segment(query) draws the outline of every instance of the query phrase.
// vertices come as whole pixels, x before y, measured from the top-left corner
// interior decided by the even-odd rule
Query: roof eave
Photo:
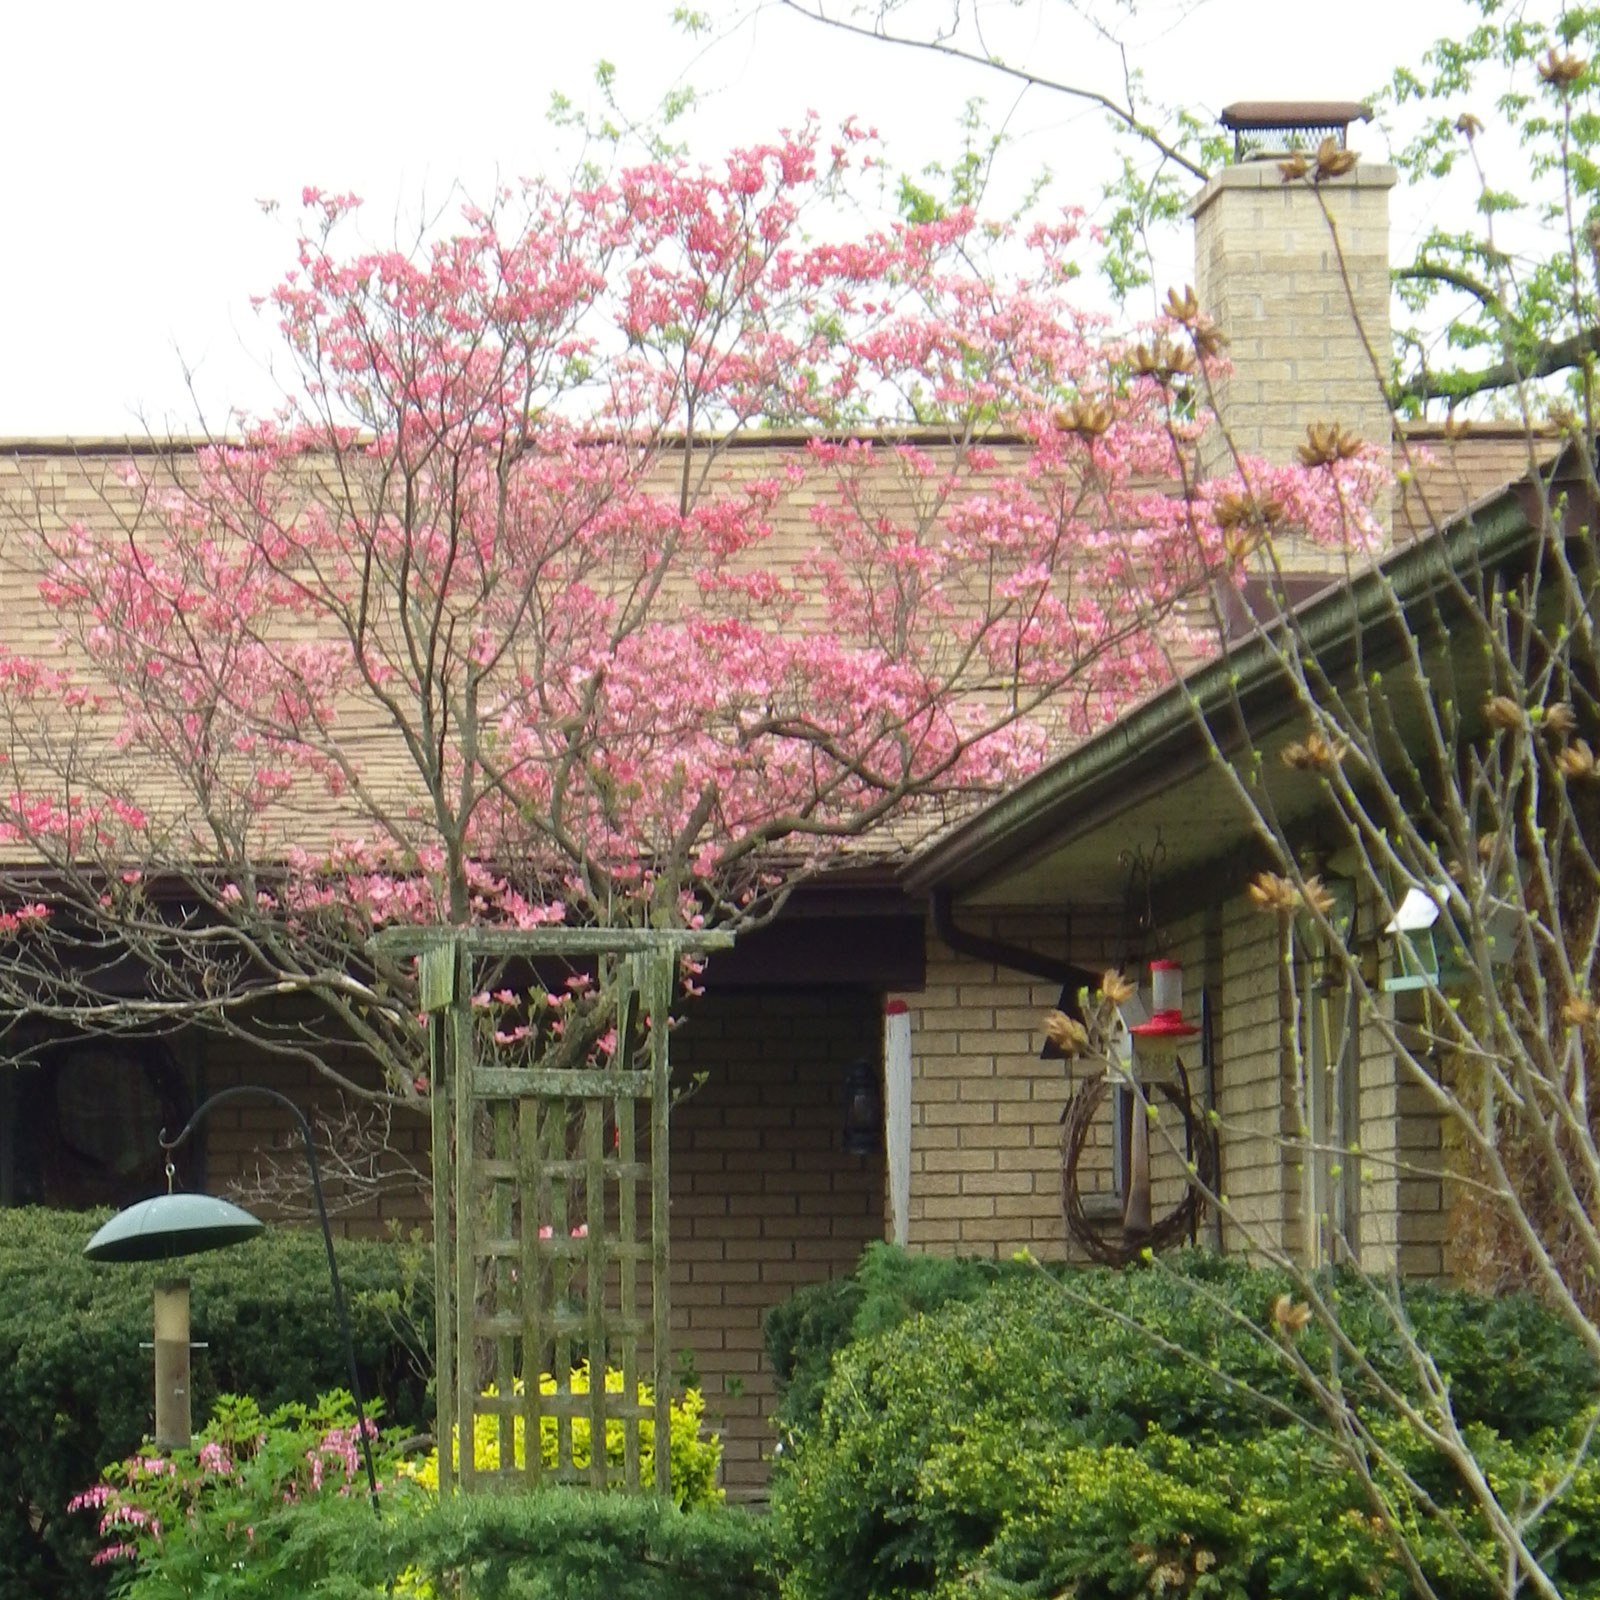
[[[1175,683],[1072,752],[1044,768],[914,855],[900,871],[908,893],[970,890],[1054,834],[1068,832],[1073,816],[1087,812],[1111,789],[1130,788],[1135,775],[1205,755],[1202,720],[1210,724],[1236,704],[1247,704],[1283,681],[1280,647],[1285,624],[1262,625],[1249,639]],[[1295,614],[1295,644],[1318,656],[1395,619],[1395,609],[1423,602],[1466,564],[1492,569],[1528,547],[1538,535],[1541,519],[1533,485],[1526,480],[1492,495],[1439,534],[1414,542],[1372,569],[1310,601]],[[1271,721],[1257,721],[1253,733],[1269,732]],[[1285,707],[1279,723],[1294,713],[1292,704]]]

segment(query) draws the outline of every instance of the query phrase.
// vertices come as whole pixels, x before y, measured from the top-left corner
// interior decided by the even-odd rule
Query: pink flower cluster
[[[210,1511],[213,1494],[221,1488],[235,1493],[245,1486],[252,1463],[261,1461],[268,1434],[236,1440],[232,1449],[215,1439],[203,1442],[192,1465],[184,1465],[181,1458],[142,1453],[112,1467],[103,1481],[71,1498],[67,1510],[99,1512],[99,1534],[108,1541],[94,1559],[99,1563],[135,1557],[164,1538],[163,1516],[170,1512],[173,1524],[197,1525]],[[303,1452],[304,1471],[270,1486],[272,1497],[289,1504],[328,1490],[345,1496],[365,1471],[357,1425],[325,1427],[312,1445]],[[231,1540],[240,1524],[229,1520],[224,1531]],[[366,1425],[368,1438],[377,1439],[377,1426],[369,1419]],[[255,1540],[254,1524],[243,1525],[246,1540]]]

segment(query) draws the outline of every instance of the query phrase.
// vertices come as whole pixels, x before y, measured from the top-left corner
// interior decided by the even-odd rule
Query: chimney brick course
[[[1312,422],[1334,422],[1388,449],[1392,416],[1378,374],[1387,368],[1389,343],[1388,193],[1398,179],[1393,166],[1360,164],[1348,175],[1319,184],[1284,183],[1276,163],[1264,161],[1226,167],[1213,176],[1189,208],[1196,230],[1196,291],[1202,310],[1225,334],[1230,371],[1217,380],[1216,397],[1222,428],[1213,428],[1202,443],[1202,466],[1209,472],[1222,470],[1229,460],[1226,433],[1240,452],[1288,463]]]

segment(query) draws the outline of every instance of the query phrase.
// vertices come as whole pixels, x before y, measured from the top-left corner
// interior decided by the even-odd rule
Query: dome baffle
[[[240,1207],[211,1196],[171,1192],[139,1202],[110,1218],[86,1244],[84,1254],[92,1260],[107,1262],[159,1261],[229,1246],[261,1235],[266,1225]]]

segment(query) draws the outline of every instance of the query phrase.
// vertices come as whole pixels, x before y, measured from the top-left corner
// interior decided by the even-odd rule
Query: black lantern
[[[846,1153],[863,1156],[872,1155],[882,1146],[883,1106],[878,1074],[871,1062],[863,1057],[849,1064],[844,1081],[844,1114],[841,1147]]]

